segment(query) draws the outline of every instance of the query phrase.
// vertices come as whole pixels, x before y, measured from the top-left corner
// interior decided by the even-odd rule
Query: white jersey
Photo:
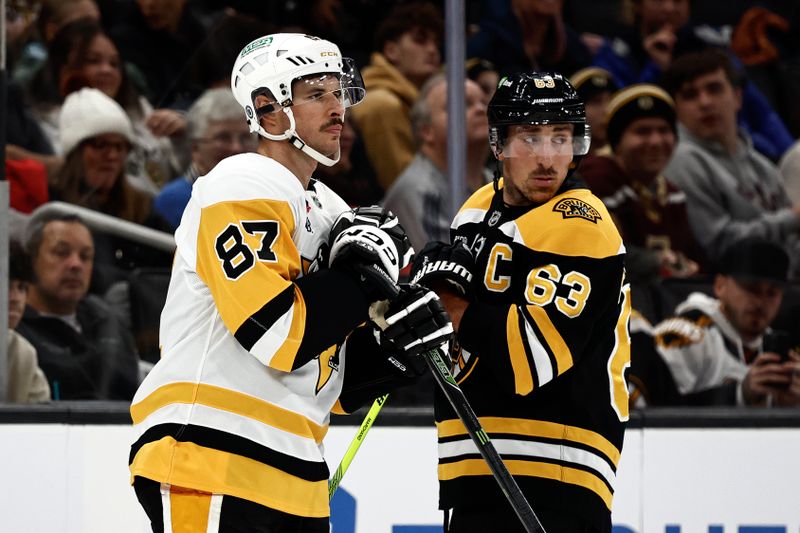
[[[294,281],[313,268],[335,218],[349,207],[324,184],[313,183],[307,191],[288,169],[271,159],[251,152],[224,159],[209,174],[197,180],[176,235],[177,248],[167,299],[161,318],[161,359],[144,381],[133,399],[131,412],[138,438],[131,451],[131,473],[162,482],[203,491],[233,495],[291,514],[313,517],[328,516],[327,470],[321,443],[342,387],[346,347],[334,345],[306,363],[295,359],[304,337],[314,326],[306,322],[306,302]]]
[[[702,293],[693,293],[677,307],[675,317],[666,319],[656,326],[655,333],[657,349],[669,367],[680,393],[685,395],[717,387],[731,382],[742,383],[750,367],[745,359],[744,348],[761,352],[761,337],[745,347],[740,336],[721,311],[719,301]],[[737,403],[743,405],[741,385],[737,389]]]

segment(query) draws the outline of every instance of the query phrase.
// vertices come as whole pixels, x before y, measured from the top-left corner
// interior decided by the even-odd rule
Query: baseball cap
[[[762,237],[748,237],[729,245],[720,256],[717,266],[717,273],[733,277],[743,281],[763,281],[783,285],[788,282],[789,264],[789,256],[785,249],[780,245]]]

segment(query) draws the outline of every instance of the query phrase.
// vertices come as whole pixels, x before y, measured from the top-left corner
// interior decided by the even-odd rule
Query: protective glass
[[[500,152],[507,158],[517,158],[543,156],[582,156],[589,152],[591,137],[588,124],[585,126],[583,135],[574,136],[570,128],[561,128],[554,124],[554,128],[533,126],[529,129],[520,130],[499,142]]]
[[[351,58],[343,58],[342,73],[321,73],[304,76],[295,80],[292,87],[292,106],[303,105],[314,102],[325,102],[331,99],[336,99],[345,108],[355,105],[363,99],[366,93],[363,80],[358,69]]]

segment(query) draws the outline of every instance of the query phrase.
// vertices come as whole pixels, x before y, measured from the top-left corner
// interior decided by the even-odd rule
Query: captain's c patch
[[[553,212],[560,212],[563,218],[582,218],[594,223],[601,218],[600,213],[590,205],[582,200],[575,198],[563,198],[556,203],[553,208]]]

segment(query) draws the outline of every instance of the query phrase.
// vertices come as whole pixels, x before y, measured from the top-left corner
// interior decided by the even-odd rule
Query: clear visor
[[[506,158],[511,158],[553,156],[581,156],[588,153],[591,140],[589,125],[584,126],[584,134],[574,137],[571,125],[556,125],[554,126],[535,126],[518,131],[498,143],[499,152]]]
[[[362,77],[358,69],[350,58],[343,58],[342,73],[322,73],[307,75],[295,80],[292,85],[292,106],[305,105],[312,103],[323,103],[336,101],[345,108],[355,105],[363,99],[366,93]]]

